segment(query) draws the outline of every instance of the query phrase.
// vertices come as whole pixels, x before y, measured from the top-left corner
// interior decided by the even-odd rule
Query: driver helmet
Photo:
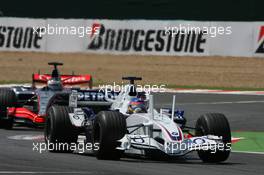
[[[63,87],[61,82],[58,78],[58,80],[52,79],[47,81],[49,82],[47,84],[49,89],[51,90],[58,91],[63,89]]]
[[[146,107],[144,100],[143,100],[140,98],[132,98],[130,102],[129,101],[128,109],[127,113],[131,114],[136,113],[145,113],[147,112]]]

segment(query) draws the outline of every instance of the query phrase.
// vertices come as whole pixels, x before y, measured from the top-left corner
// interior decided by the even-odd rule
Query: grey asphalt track
[[[264,173],[264,155],[241,153],[232,153],[229,159],[225,162],[221,164],[205,164],[200,161],[196,153],[170,161],[156,161],[141,159],[124,158],[119,161],[108,161],[98,160],[94,157],[90,155],[80,154],[53,153],[45,152],[41,154],[33,150],[33,143],[38,143],[42,140],[15,140],[9,138],[15,136],[28,135],[37,136],[42,135],[42,131],[21,127],[15,127],[14,130],[0,130],[0,174],[95,174],[132,175],[143,174],[145,175],[168,174],[191,174],[208,175],[206,174],[232,175],[236,174],[243,175],[251,175],[255,174],[259,175]],[[220,112],[225,114],[228,118],[230,122],[232,130],[264,131],[264,96],[234,95],[183,94],[177,94],[176,98],[177,103],[177,107],[186,110],[185,114],[190,125],[194,124],[196,119],[202,114],[210,112]],[[172,94],[156,94],[155,98],[156,108],[169,107],[172,100]]]

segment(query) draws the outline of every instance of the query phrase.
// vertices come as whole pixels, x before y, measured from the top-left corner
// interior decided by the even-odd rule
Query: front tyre
[[[98,113],[95,119],[92,134],[93,145],[98,144],[99,144],[98,148],[93,150],[95,154],[98,159],[107,159],[116,160],[120,159],[120,158],[122,154],[123,153],[115,148],[119,146],[118,140],[122,138],[123,138],[126,133],[126,121],[124,116],[118,112],[116,111],[103,111]]]
[[[10,107],[15,107],[17,104],[17,100],[15,92],[11,89],[7,88],[0,88],[0,127],[3,128],[8,129],[12,129],[13,125],[13,118],[8,118],[7,113],[7,108]]]
[[[205,162],[215,163],[225,161],[229,156],[231,149],[231,133],[229,123],[225,115],[217,113],[211,113],[203,115],[197,120],[196,125],[195,135],[198,136],[210,135],[221,136],[223,140],[224,145],[223,149],[219,150],[219,149],[214,153],[213,153],[209,150],[207,151],[199,150],[198,153],[199,156],[202,161]]]
[[[48,150],[51,152],[71,152],[75,151],[71,149],[71,147],[74,143],[76,147],[78,136],[78,132],[77,128],[73,126],[71,122],[68,114],[73,110],[67,106],[63,106],[53,105],[48,110],[46,119],[45,123],[44,134],[45,141],[48,146]]]

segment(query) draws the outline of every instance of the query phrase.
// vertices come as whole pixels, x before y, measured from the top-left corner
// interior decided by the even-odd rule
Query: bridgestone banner
[[[177,33],[171,30],[171,26],[177,26],[183,22],[177,21],[169,23],[165,21],[147,21],[143,20],[123,21],[118,21],[102,20],[100,21],[93,21],[90,25],[92,26],[96,24],[100,27],[99,34],[88,37],[87,42],[86,52],[114,53],[115,54],[131,54],[154,55],[208,55],[208,49],[209,45],[208,40],[208,35],[204,34],[201,32]],[[210,25],[208,23],[191,22],[196,26],[200,27]]]
[[[45,45],[46,47],[46,37],[42,37],[38,35],[39,34],[33,32],[33,27],[36,26],[45,26],[46,24],[45,25],[46,20],[40,19],[34,19],[12,18],[0,18],[0,50],[9,51],[47,51]]]
[[[74,19],[38,19],[16,18],[0,18],[0,50],[5,51],[29,51],[52,52],[76,52],[87,53],[110,54],[155,55],[180,56],[186,55],[195,56],[212,56],[217,55],[221,56],[252,57],[264,57],[264,22],[209,22],[173,20],[108,20]]]

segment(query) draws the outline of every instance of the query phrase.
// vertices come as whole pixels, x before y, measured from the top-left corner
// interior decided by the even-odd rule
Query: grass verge
[[[237,151],[254,152],[264,152],[264,132],[232,132],[232,137],[243,137],[243,139],[242,139],[236,143],[235,142],[232,146],[232,150]]]

